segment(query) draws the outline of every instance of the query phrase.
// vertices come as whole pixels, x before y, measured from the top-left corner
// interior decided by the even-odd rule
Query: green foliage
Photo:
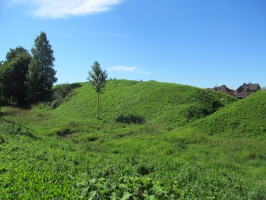
[[[87,84],[81,83],[69,85],[77,94],[70,97],[63,92],[68,85],[60,86],[56,96],[69,98],[53,110],[49,110],[49,102],[43,102],[26,110],[13,107],[3,107],[2,112],[5,118],[22,124],[37,131],[36,137],[25,134],[8,135],[8,128],[0,122],[0,181],[1,195],[6,199],[141,199],[266,199],[265,179],[266,167],[266,141],[264,137],[265,133],[255,128],[255,121],[259,128],[264,127],[265,91],[260,91],[242,100],[228,99],[225,104],[221,99],[225,98],[201,89],[182,85],[153,82],[143,82],[120,80],[109,80],[106,85],[107,91],[103,94],[102,109],[107,121],[99,121],[95,120],[97,102]],[[242,129],[241,134],[232,134],[231,125],[214,127],[213,119],[217,120],[218,116],[228,123],[234,122],[236,116],[241,116],[237,119],[241,128],[246,123],[246,129]],[[128,120],[134,116],[144,116],[146,122],[142,124],[126,123],[114,123],[118,115]],[[249,110],[242,109],[248,106],[253,106]],[[251,137],[254,133],[256,131],[256,137]]]
[[[134,115],[143,117],[148,122],[160,123],[165,125],[174,127],[186,124],[199,118],[205,117],[224,107],[219,98],[219,99],[206,90],[194,87],[176,84],[153,82],[145,82],[122,80],[108,80],[106,84],[106,89],[101,99],[101,114],[105,122],[114,122],[121,115],[125,116]],[[67,102],[66,102],[55,109],[54,112],[60,115],[68,116],[83,119],[94,120],[97,115],[97,107],[98,103],[94,96],[93,90],[91,90],[87,84],[81,83],[79,87],[75,89],[77,94]]]
[[[103,92],[102,91],[106,84],[106,82],[108,75],[105,70],[103,72],[102,70],[99,63],[96,61],[95,61],[93,66],[90,67],[92,67],[92,71],[89,71],[89,75],[88,79],[96,93],[97,93],[98,97],[98,117],[96,118],[100,119],[100,103],[99,94]]]
[[[0,91],[1,95],[2,103],[8,104],[21,105],[25,102],[28,96],[27,85],[26,80],[27,82],[26,75],[28,72],[28,66],[31,61],[31,56],[28,52],[27,50],[22,47],[18,47],[15,49],[10,49],[10,53],[9,51],[6,56],[7,60],[5,61],[3,66],[1,67],[0,74]]]
[[[56,99],[63,99],[68,95],[71,90],[72,89],[70,84],[66,83],[58,85],[57,85],[54,91],[53,92],[53,97]]]
[[[235,102],[239,100],[235,97],[230,95],[223,92],[217,91],[208,90],[208,92],[212,95],[217,99],[224,105],[225,105],[225,106]]]
[[[223,170],[218,170],[191,162],[184,163],[163,158],[157,159],[146,157],[133,157],[129,155],[96,154],[92,152],[88,152],[84,147],[78,144],[73,145],[69,140],[58,140],[52,137],[43,137],[36,139],[21,135],[10,135],[6,134],[1,136],[5,142],[1,143],[0,158],[2,162],[0,169],[0,180],[1,196],[6,199],[79,199],[174,199],[238,199],[244,197],[248,199],[264,199],[266,194],[264,189],[258,185],[243,181],[241,177],[236,174]]]
[[[29,50],[27,50],[23,47],[21,46],[16,47],[15,49],[11,49],[9,50],[11,51],[7,52],[6,57],[6,61],[9,62],[10,62],[17,57],[23,55],[30,55],[28,51]]]
[[[261,90],[249,96],[230,105],[203,119],[196,121],[191,126],[197,127],[203,131],[210,134],[226,134],[232,136],[238,137],[240,136],[257,137],[262,139],[266,139],[266,130],[265,126],[266,122],[266,116],[264,110],[266,109],[265,104],[266,106],[266,91]]]
[[[35,101],[38,96],[40,95],[39,86],[39,81],[40,77],[38,72],[40,69],[40,68],[36,60],[33,58],[30,63],[28,72],[26,76],[27,80],[28,95],[29,99],[31,99]]]
[[[35,40],[35,44],[31,51],[33,55],[33,58],[30,54],[26,49],[20,46],[14,49],[10,49],[6,56],[6,62],[1,62],[0,77],[0,101],[1,105],[23,105],[26,101],[30,99],[34,101],[41,95],[44,95],[46,92],[51,90],[53,85],[57,80],[55,76],[56,72],[53,68],[54,64],[53,63],[55,59],[53,53],[52,46],[50,45],[45,33],[41,31],[41,33]]]
[[[93,65],[92,67],[91,65],[92,71],[89,71],[89,75],[88,79],[91,84],[92,84],[93,88],[94,89],[96,93],[101,93],[103,88],[105,87],[107,78],[108,76],[105,70],[103,72],[102,70],[99,63],[96,60]]]
[[[47,91],[51,90],[53,85],[57,80],[56,76],[56,72],[53,67],[54,65],[53,63],[55,59],[53,55],[53,52],[52,47],[48,40],[47,41],[46,33],[42,32],[41,32],[39,36],[36,37],[34,46],[31,50],[34,60],[35,61],[31,64],[35,66],[29,69],[34,71],[29,73],[33,74],[28,76],[29,80],[27,81],[35,83],[36,81],[36,77],[38,77],[38,91],[41,93],[39,94],[43,94]],[[38,76],[36,75],[36,71],[38,72]]]
[[[66,83],[58,85],[57,85],[55,89],[53,91],[53,95],[51,105],[50,107],[53,109],[57,107],[63,102],[66,100],[68,100],[73,94],[74,96],[74,92],[71,93],[71,95],[69,95],[72,90],[72,88],[70,84]]]
[[[125,116],[122,114],[118,116],[115,120],[116,123],[124,123],[128,124],[132,123],[137,124],[142,124],[146,121],[145,120],[143,117],[137,115],[133,115],[131,114],[127,116]]]

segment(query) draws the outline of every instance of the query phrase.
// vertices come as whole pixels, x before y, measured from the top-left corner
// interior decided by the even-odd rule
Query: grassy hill
[[[236,101],[236,99],[225,94],[212,93],[206,90],[184,85],[165,83],[161,83],[153,81],[146,82],[142,82],[123,80],[109,80],[104,92],[100,97],[101,113],[103,120],[108,122],[113,121],[120,116],[126,116],[135,115],[145,119],[146,121],[159,123],[169,125],[183,125],[200,118],[202,118],[213,113],[225,105]],[[97,113],[97,98],[89,83],[80,83],[78,88],[75,88],[77,94],[54,110],[54,113],[60,115],[83,119],[95,120]],[[220,101],[223,97],[225,101]]]
[[[238,100],[223,93],[215,92],[184,85],[154,82],[141,82],[122,80],[109,80],[106,89],[101,96],[101,115],[104,120],[96,121],[97,111],[97,100],[96,95],[88,83],[77,83],[70,86],[75,89],[69,93],[55,109],[50,109],[54,102],[50,97],[36,105],[23,108],[8,107],[2,108],[3,118],[28,126],[39,133],[29,133],[25,128],[21,130],[16,126],[0,123],[0,183],[1,193],[4,199],[90,199],[226,199],[266,199],[266,143],[264,129],[265,91],[260,91],[242,100]],[[114,123],[120,115],[127,116],[132,115],[145,118],[146,123],[140,124],[134,124]],[[246,127],[240,131],[232,126],[237,118],[237,127]],[[243,110],[243,107],[251,106],[250,109]],[[225,120],[227,125],[222,124]],[[14,130],[12,135],[10,130]]]
[[[191,126],[196,127],[202,130],[211,135],[216,134],[221,134],[233,136],[238,137],[250,137],[264,139],[266,138],[266,112],[265,114],[266,106],[266,90],[261,90],[241,100],[229,105],[226,107],[203,119],[198,120],[191,124]]]

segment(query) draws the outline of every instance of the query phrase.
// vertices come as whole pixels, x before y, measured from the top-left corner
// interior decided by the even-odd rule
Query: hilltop
[[[166,83],[162,83],[154,81],[144,82],[125,80],[108,80],[104,93],[100,95],[101,115],[102,119],[107,122],[114,121],[120,116],[130,116],[132,115],[146,120],[144,121],[171,125],[180,126],[201,118],[205,117],[215,112],[230,103],[237,101],[237,99],[228,95],[221,93],[207,91],[207,90],[185,85]],[[95,120],[97,113],[97,100],[96,95],[88,82],[84,83],[78,83],[75,90],[76,94],[56,108],[53,113],[63,116],[67,116],[82,119]],[[220,100],[224,98],[224,102]]]

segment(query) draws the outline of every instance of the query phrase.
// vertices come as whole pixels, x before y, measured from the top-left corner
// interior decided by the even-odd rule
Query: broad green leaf
[[[128,192],[124,192],[123,197],[122,196],[121,200],[126,200],[128,199],[133,195]]]

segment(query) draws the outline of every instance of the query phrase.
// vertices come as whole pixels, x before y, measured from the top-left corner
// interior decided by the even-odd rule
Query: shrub
[[[135,115],[131,114],[126,116],[122,114],[118,116],[115,120],[116,123],[122,123],[131,124],[129,123],[138,124],[143,124],[145,121],[144,117],[137,115]]]
[[[51,103],[50,108],[53,109],[57,107],[66,99],[69,94],[71,94],[72,89],[70,84],[66,83],[62,84],[61,84],[56,87],[53,92],[53,98],[52,96],[53,101]]]

